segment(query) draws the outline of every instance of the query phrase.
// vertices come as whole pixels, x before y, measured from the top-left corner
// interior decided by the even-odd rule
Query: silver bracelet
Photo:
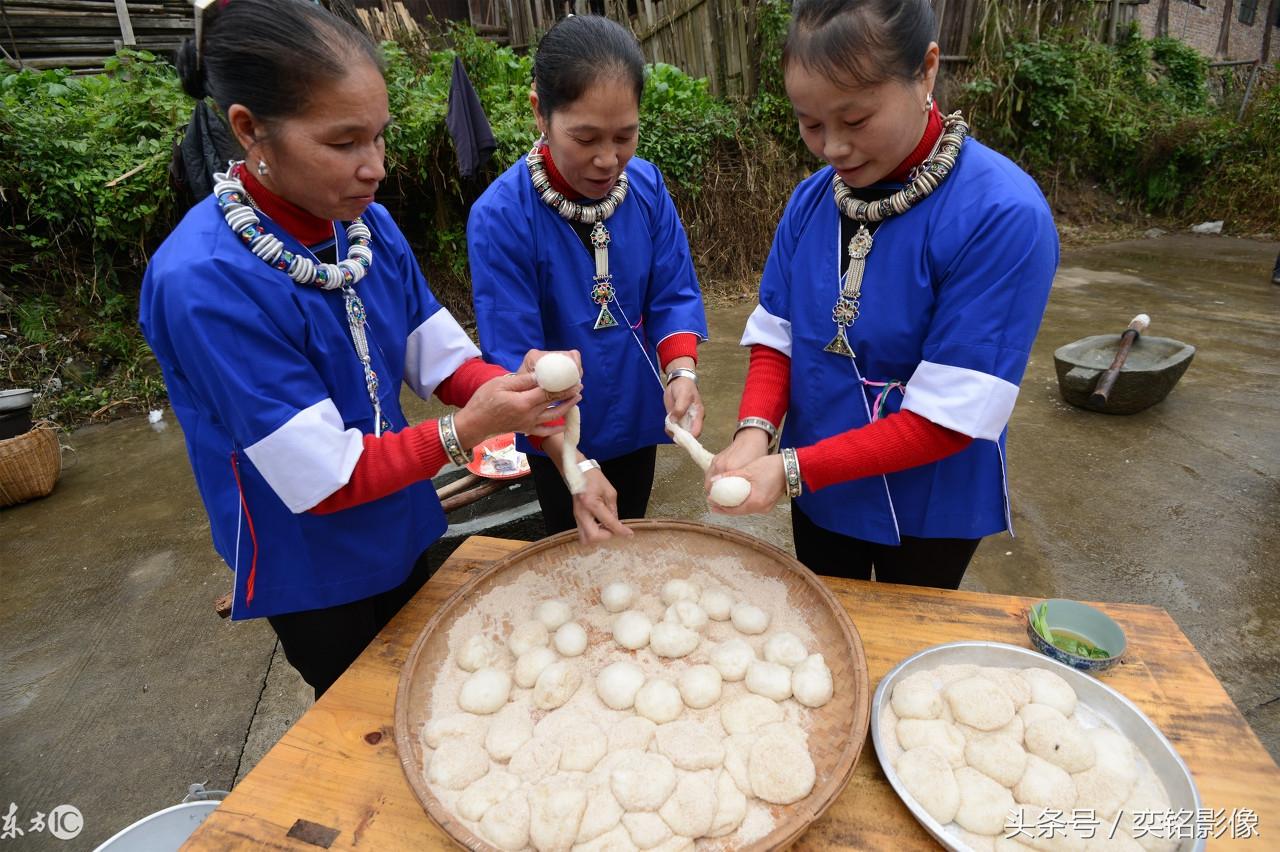
[[[765,432],[768,436],[771,443],[777,439],[778,435],[778,428],[772,423],[764,418],[756,417],[747,417],[739,420],[733,437],[743,430],[749,428],[756,428]]]
[[[454,414],[450,413],[441,417],[438,421],[439,435],[443,446],[452,461],[459,467],[465,467],[470,464],[472,460],[471,456],[462,446],[458,438],[454,422]]]
[[[788,497],[795,498],[801,495],[803,482],[800,471],[797,452],[794,448],[784,448],[781,452],[784,468]]]
[[[693,369],[685,368],[676,368],[667,373],[666,384],[669,386],[671,382],[677,378],[687,378],[694,382],[695,386],[698,384],[698,375]]]
[[[594,459],[586,459],[577,463],[578,470],[584,474],[585,474],[593,470],[600,470],[601,466],[599,462]]]

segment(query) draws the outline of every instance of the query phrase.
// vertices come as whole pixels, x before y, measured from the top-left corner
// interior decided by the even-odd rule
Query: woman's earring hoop
[[[269,173],[269,169],[267,165],[264,160],[259,160],[256,169],[258,176],[264,176]]]

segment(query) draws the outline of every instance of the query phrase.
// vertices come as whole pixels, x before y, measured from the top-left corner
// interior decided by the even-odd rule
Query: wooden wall
[[[44,0],[0,0],[0,56],[9,66],[41,69],[67,67],[84,74],[101,70],[105,60],[128,41],[124,30],[131,29],[134,47],[169,56],[194,29],[193,9],[187,0]],[[116,6],[127,9],[127,24],[123,25]]]

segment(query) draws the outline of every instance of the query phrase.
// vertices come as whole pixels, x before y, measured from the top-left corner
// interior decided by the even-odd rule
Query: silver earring
[[[924,106],[924,110],[926,113],[932,111],[934,104],[934,97],[932,92],[927,94],[926,99]]]
[[[264,160],[259,160],[256,169],[258,176],[264,176],[269,173],[269,169],[267,165]]]

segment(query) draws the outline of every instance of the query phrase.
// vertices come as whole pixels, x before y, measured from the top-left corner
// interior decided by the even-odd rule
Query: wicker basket
[[[56,485],[62,469],[61,452],[56,430],[50,426],[40,425],[19,436],[0,441],[0,507],[6,507],[48,495]]]

